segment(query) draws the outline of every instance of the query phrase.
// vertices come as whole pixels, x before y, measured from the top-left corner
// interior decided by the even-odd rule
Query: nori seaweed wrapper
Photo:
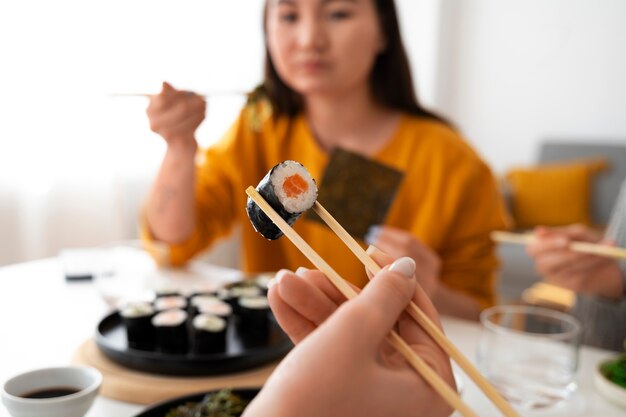
[[[370,226],[383,224],[386,216],[404,176],[403,172],[360,155],[336,147],[322,177],[317,200],[351,235],[363,240]],[[314,212],[308,212],[307,219],[316,221],[325,225],[324,221]]]
[[[246,211],[254,229],[264,237],[269,240],[275,240],[281,237],[283,233],[273,222],[249,196],[246,205]],[[296,213],[291,213],[286,210],[279,200],[270,181],[270,177],[280,164],[277,164],[270,170],[260,182],[256,188],[257,191],[276,212],[277,212],[291,227],[302,214],[302,212]]]

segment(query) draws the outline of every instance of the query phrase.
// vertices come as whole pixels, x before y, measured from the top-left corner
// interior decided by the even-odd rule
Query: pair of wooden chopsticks
[[[416,304],[411,302],[407,309],[408,314],[415,319],[430,336],[472,379],[501,411],[506,417],[520,417],[512,407],[453,344]],[[337,289],[348,299],[354,298],[358,293],[318,254],[313,250],[295,230],[288,225],[253,187],[248,187],[245,192],[312,263],[318,269],[325,274]],[[388,337],[390,342],[447,403],[466,417],[477,417],[476,413],[466,405],[455,391],[417,355],[403,339],[393,330]],[[381,268],[337,221],[324,209],[320,203],[316,202],[313,209],[329,226],[358,258],[371,273],[376,274]]]
[[[200,93],[194,93],[204,98],[207,98],[215,96],[245,96],[249,93],[242,91],[210,91],[212,92]],[[110,96],[115,98],[142,97],[149,98],[153,96],[158,95],[158,93],[153,94],[145,93],[111,93]]]
[[[575,252],[585,253],[590,254],[621,259],[626,259],[626,249],[622,248],[584,242],[580,242],[576,241],[569,244],[569,249]],[[494,241],[506,243],[511,243],[527,245],[533,242],[536,238],[533,233],[515,233],[500,231],[491,232],[491,237]]]

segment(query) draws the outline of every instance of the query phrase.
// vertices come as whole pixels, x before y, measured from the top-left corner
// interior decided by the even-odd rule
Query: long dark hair
[[[446,120],[421,106],[416,96],[409,63],[401,37],[395,4],[394,0],[374,0],[387,48],[376,57],[370,76],[370,85],[373,96],[376,101],[386,107],[414,115],[437,120],[449,124]],[[285,84],[278,74],[273,63],[266,44],[264,87],[277,115],[283,114],[293,116],[302,111],[304,102],[301,95]],[[266,22],[268,5],[266,1],[263,26],[266,36]]]

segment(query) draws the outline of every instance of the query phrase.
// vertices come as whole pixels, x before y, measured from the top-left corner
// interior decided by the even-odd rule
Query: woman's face
[[[367,85],[376,55],[384,49],[385,43],[373,0],[269,0],[266,23],[268,49],[273,63],[279,75],[286,84],[299,93],[305,96],[315,94],[339,94]]]

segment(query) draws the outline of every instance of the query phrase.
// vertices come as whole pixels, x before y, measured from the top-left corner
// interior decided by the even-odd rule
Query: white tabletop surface
[[[76,349],[87,339],[93,336],[97,323],[111,309],[103,300],[94,282],[66,282],[60,262],[55,258],[0,267],[0,385],[15,374],[38,368],[65,365],[69,364]],[[554,415],[611,417],[626,415],[626,411],[609,403],[596,392],[593,383],[593,369],[599,361],[615,355],[611,352],[584,347],[580,351],[580,364],[577,379],[580,388],[565,409],[553,410]],[[478,324],[444,317],[444,326],[447,335],[470,360],[474,361],[476,344],[480,331]],[[117,401],[99,396],[86,417],[130,417],[140,412],[145,406]],[[463,398],[480,416],[497,416],[502,415],[463,374]],[[10,417],[5,407],[0,404],[0,417]],[[213,268],[208,267],[201,274],[210,275]]]

